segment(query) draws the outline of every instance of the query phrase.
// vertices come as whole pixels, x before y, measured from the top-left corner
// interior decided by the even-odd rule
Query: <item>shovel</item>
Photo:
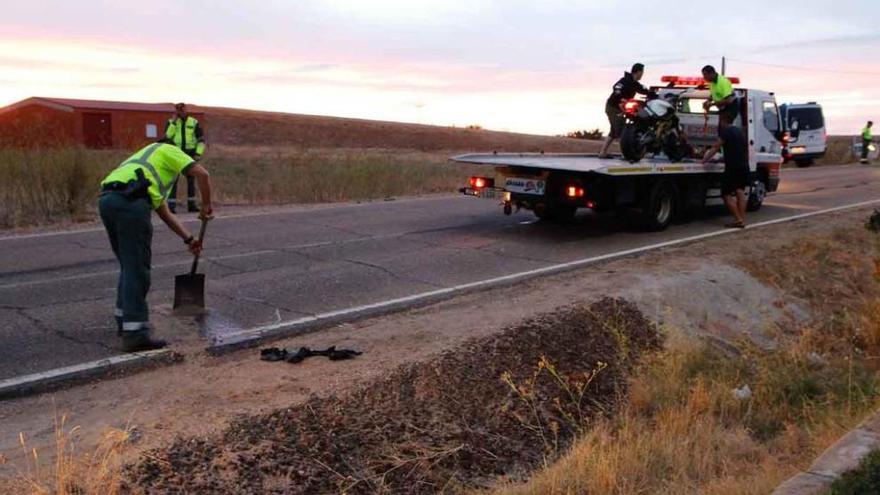
[[[173,309],[179,313],[195,313],[199,312],[205,308],[205,275],[196,273],[199,260],[199,255],[195,255],[190,272],[186,274],[175,276],[175,291]],[[207,224],[207,220],[202,220],[199,236],[199,241],[203,241],[205,234]]]

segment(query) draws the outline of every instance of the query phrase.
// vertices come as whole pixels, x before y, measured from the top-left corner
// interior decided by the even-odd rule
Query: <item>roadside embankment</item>
[[[106,431],[136,432],[119,450],[128,470],[115,469],[115,481],[137,491],[160,491],[178,482],[204,492],[247,491],[287,494],[301,486],[352,493],[472,490],[535,493],[765,493],[801,469],[878,405],[875,344],[878,333],[877,235],[862,228],[868,213],[865,209],[829,214],[602,264],[509,287],[470,294],[425,307],[326,329],[277,343],[284,347],[337,345],[365,351],[353,361],[309,360],[299,365],[260,362],[252,349],[214,358],[186,349],[186,361],[176,366],[45,395],[0,403],[0,455],[9,459],[0,471],[16,481],[11,465],[25,466],[17,432],[51,460],[53,410],[66,413],[82,452],[92,452]],[[46,487],[59,477],[50,471],[37,479]],[[662,334],[667,346],[655,349]]]

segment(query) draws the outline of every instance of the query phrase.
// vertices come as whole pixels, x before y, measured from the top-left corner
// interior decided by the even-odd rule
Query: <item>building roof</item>
[[[39,97],[31,97],[0,109],[0,113],[31,105],[40,105],[64,111],[72,112],[76,109],[107,110],[140,111],[174,113],[174,103],[151,103],[110,101]],[[192,113],[204,113],[201,108],[188,104],[188,110]]]

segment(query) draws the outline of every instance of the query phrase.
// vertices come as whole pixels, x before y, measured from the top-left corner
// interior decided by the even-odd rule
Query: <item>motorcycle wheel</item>
[[[682,141],[677,132],[669,132],[664,140],[664,145],[663,150],[664,152],[671,162],[677,162],[690,155],[688,145]]]
[[[643,158],[646,150],[644,146],[641,142],[641,135],[634,126],[630,126],[625,127],[620,136],[620,143],[621,151],[625,159],[631,162],[637,162]]]

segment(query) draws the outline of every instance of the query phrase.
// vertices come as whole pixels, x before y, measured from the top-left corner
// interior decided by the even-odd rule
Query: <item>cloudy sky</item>
[[[602,104],[615,80],[636,60],[649,66],[644,83],[657,82],[663,74],[698,75],[700,66],[728,57],[728,74],[741,76],[744,86],[776,91],[780,102],[818,101],[823,104],[831,133],[855,134],[868,118],[880,119],[880,0],[796,1],[739,0],[722,9],[714,2],[511,0],[263,0],[249,3],[229,0],[69,1],[34,0],[5,3],[0,21],[0,106],[34,95],[140,101],[187,101],[199,104],[459,126],[477,124],[494,129],[553,134],[580,128],[606,127]]]

